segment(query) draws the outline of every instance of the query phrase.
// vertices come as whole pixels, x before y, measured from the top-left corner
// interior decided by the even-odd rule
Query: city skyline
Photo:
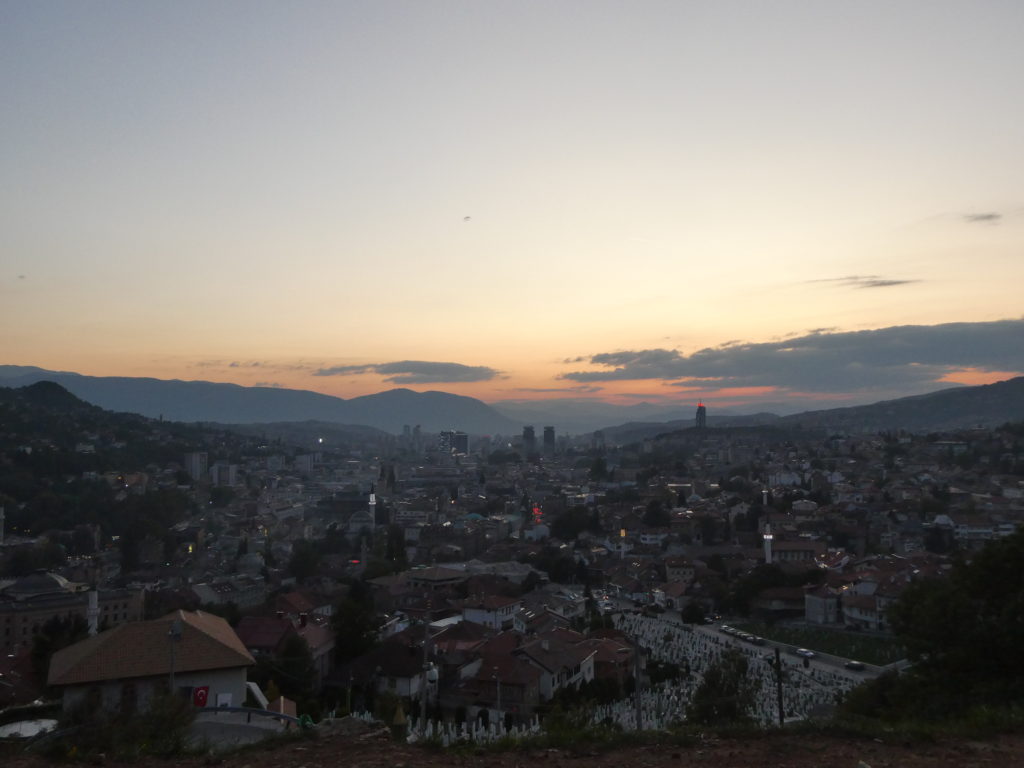
[[[1013,129],[1024,122],[1024,52],[1017,42],[1024,6],[996,3],[845,4],[539,3],[188,3],[0,4],[6,118],[0,126],[0,253],[0,362],[105,376],[151,376],[314,390],[346,398],[396,387],[442,390],[494,401],[564,397],[735,407],[789,401],[841,406],[1024,375],[1022,148]]]

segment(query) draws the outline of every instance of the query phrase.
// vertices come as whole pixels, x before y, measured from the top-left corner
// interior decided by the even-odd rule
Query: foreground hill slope
[[[704,768],[848,768],[894,766],[905,768],[962,768],[966,766],[1024,766],[1024,734],[1010,734],[984,741],[944,740],[936,742],[886,743],[866,738],[842,738],[798,731],[754,737],[721,738],[704,734],[685,746],[663,745],[625,747],[608,751],[596,751],[583,744],[576,750],[539,748],[497,752],[480,749],[444,750],[411,746],[391,741],[384,731],[369,731],[362,734],[328,735],[259,747],[217,757],[205,755],[172,759],[142,758],[123,764],[146,768],[204,768],[213,764],[226,768],[249,768],[257,764],[286,768],[325,768],[342,765],[352,768],[452,768],[457,765],[478,768],[520,768],[528,764],[562,768],[621,768],[624,764],[636,768],[678,768],[683,765]],[[7,749],[0,752],[5,768],[42,768],[56,764],[41,757]],[[113,760],[106,759],[92,764],[117,765]]]

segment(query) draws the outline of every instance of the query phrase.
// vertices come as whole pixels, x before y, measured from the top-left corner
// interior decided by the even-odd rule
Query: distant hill
[[[784,426],[795,425],[812,428],[816,427],[854,432],[870,432],[893,429],[902,429],[915,432],[928,432],[977,427],[996,427],[1008,422],[1024,421],[1024,376],[986,385],[952,388],[923,395],[913,396],[861,406],[805,412],[781,418],[779,423]]]
[[[694,425],[697,400],[674,406],[667,406],[663,403],[640,403],[623,405],[579,398],[554,398],[549,400],[524,401],[520,400],[493,401],[488,404],[503,414],[524,424],[533,424],[539,431],[542,425],[554,425],[558,435],[589,433],[599,429],[605,431],[629,427],[643,430],[645,425],[651,426],[655,433],[664,431],[667,424],[672,430]],[[744,413],[736,408],[713,407],[709,422],[709,426],[756,426],[776,418],[776,414],[790,414],[797,410],[792,403],[759,404],[763,411],[755,414]]]
[[[694,418],[664,422],[635,422],[603,428],[602,432],[607,443],[621,445],[637,442],[664,434],[694,428],[695,424]],[[710,429],[723,428],[769,426],[779,423],[781,417],[768,413],[758,413],[744,416],[708,416],[707,424]]]
[[[997,383],[970,387],[957,387],[922,395],[912,396],[866,405],[806,412],[781,417],[770,414],[759,414],[743,417],[708,417],[708,428],[773,426],[784,429],[796,427],[807,430],[870,433],[889,430],[905,430],[911,432],[934,432],[978,427],[993,428],[1008,422],[1024,421],[1024,376]],[[616,444],[626,444],[663,434],[694,427],[693,419],[661,423],[631,423],[602,429],[607,441]]]
[[[511,400],[491,402],[491,406],[504,415],[524,425],[534,425],[539,435],[543,426],[550,425],[555,426],[557,435],[588,433],[610,424],[635,423],[664,423],[689,417],[692,421],[695,406],[669,408],[662,404],[642,403],[623,405],[579,398],[554,398],[547,400]]]
[[[649,404],[630,406],[588,405],[579,401],[538,403],[508,402],[494,407],[476,399],[442,392],[416,392],[406,389],[396,389],[348,400],[303,390],[251,387],[209,382],[120,377],[98,377],[19,366],[0,366],[0,386],[19,387],[43,381],[54,381],[80,399],[106,409],[183,422],[214,422],[224,424],[250,424],[320,422],[351,427],[363,426],[396,434],[406,425],[431,433],[452,428],[474,434],[518,434],[524,424],[555,425],[557,434],[572,432],[571,423],[585,432],[600,424],[608,442],[622,444],[693,426],[693,416],[662,421],[674,413]],[[989,427],[1024,419],[1024,376],[991,385],[960,387],[868,405],[807,412],[781,417],[766,412],[742,416],[709,412],[708,427],[795,426],[856,432],[901,429],[922,432],[980,426]],[[603,415],[627,417],[625,423],[598,421]],[[559,419],[559,407],[566,417]]]
[[[512,434],[521,430],[521,424],[501,414],[477,399],[441,392],[416,392],[406,389],[398,389],[348,400],[309,391],[274,388],[246,387],[233,384],[129,377],[98,377],[19,366],[0,366],[0,386],[19,387],[42,381],[56,382],[82,400],[112,411],[137,413],[148,417],[183,422],[210,422],[240,424],[316,421],[371,427],[393,433],[400,433],[404,425],[419,425],[426,432],[455,429],[474,434]]]

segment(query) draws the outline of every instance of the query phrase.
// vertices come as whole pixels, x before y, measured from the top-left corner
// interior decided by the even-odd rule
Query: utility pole
[[[176,618],[171,624],[168,633],[170,652],[169,691],[172,696],[175,694],[175,643],[180,641],[182,636],[182,627],[180,618]]]
[[[427,711],[429,700],[428,692],[430,671],[429,654],[431,605],[428,599],[427,606],[427,611],[424,621],[423,660],[422,664],[423,670],[422,674],[421,707],[419,722],[420,722],[421,737],[426,731],[426,725]]]
[[[641,689],[641,677],[642,673],[641,666],[641,649],[638,637],[634,637],[634,674],[635,684],[634,697],[636,724],[636,729],[638,732],[642,730],[642,712]]]

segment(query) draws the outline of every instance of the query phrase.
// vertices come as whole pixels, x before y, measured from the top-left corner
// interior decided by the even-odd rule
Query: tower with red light
[[[699,402],[697,407],[696,416],[696,427],[703,430],[706,426],[706,408],[703,402]]]

